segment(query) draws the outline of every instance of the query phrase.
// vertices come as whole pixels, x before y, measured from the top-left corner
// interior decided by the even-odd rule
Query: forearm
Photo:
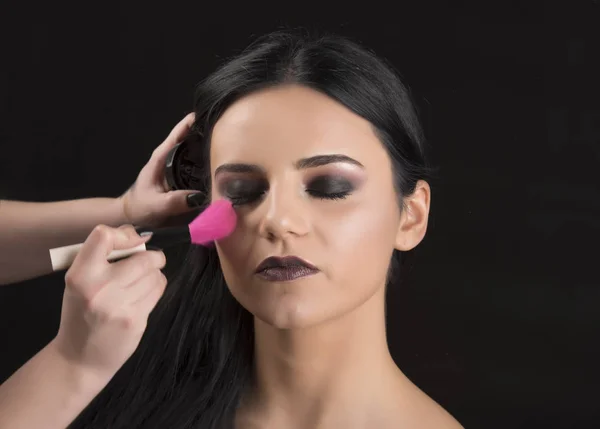
[[[69,363],[56,352],[51,342],[16,372],[0,386],[0,427],[15,429],[64,429],[77,417],[101,390],[105,387],[109,380],[103,380],[88,372]]]
[[[94,227],[99,224],[119,226],[127,222],[119,199],[111,198],[93,198],[58,202],[36,203],[0,200],[0,285],[17,282],[50,273],[52,269],[48,249],[84,241]]]

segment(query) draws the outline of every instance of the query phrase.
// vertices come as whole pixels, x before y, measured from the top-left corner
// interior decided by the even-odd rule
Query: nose
[[[283,240],[291,237],[306,235],[310,229],[310,223],[304,206],[305,202],[303,197],[297,190],[292,187],[280,186],[272,186],[269,191],[263,203],[265,206],[265,212],[259,224],[259,231],[260,235],[272,241],[277,240]]]

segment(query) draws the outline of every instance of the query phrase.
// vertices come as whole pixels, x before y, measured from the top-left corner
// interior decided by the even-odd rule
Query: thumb
[[[117,228],[112,228],[105,225],[98,225],[90,234],[84,243],[79,253],[75,259],[73,266],[97,263],[103,264],[108,263],[106,257],[114,250],[125,249],[136,246],[148,240],[149,237],[141,237],[130,224]]]
[[[205,194],[197,191],[189,190],[176,190],[174,191],[170,191],[165,194],[165,211],[167,215],[171,216],[185,213],[198,208],[203,204],[206,198]]]
[[[141,236],[134,226],[130,224],[126,224],[116,228],[116,235],[115,240],[113,246],[115,250],[127,249],[138,245],[149,240],[151,236],[147,235]]]

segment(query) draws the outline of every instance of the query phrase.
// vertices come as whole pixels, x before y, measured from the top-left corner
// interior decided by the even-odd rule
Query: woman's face
[[[227,197],[237,205],[238,224],[233,234],[216,245],[225,279],[234,297],[249,311],[264,322],[280,328],[297,328],[315,325],[352,311],[384,287],[390,259],[402,233],[402,218],[393,184],[391,164],[388,154],[374,133],[370,123],[321,93],[301,86],[283,86],[254,93],[236,102],[222,116],[213,129],[210,156],[213,200]],[[256,273],[262,260],[272,257],[296,256],[313,267],[275,267]],[[273,265],[286,265],[279,260]]]

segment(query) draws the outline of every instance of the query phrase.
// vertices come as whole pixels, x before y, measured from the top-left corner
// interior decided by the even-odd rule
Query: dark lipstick
[[[264,260],[256,269],[256,274],[266,280],[273,282],[290,281],[315,274],[320,271],[318,269],[309,263],[297,257],[289,256],[287,257],[270,257]]]

